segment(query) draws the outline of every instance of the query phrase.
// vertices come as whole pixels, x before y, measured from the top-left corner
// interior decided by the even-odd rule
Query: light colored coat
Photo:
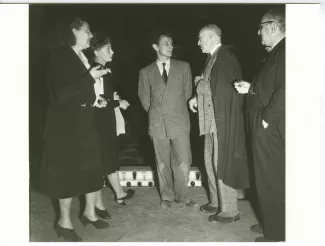
[[[170,69],[169,71],[167,85],[165,84],[161,75],[156,61],[152,63],[140,70],[139,75],[138,95],[143,107],[149,114],[149,135],[158,138],[167,138],[172,139],[183,134],[189,134],[190,128],[189,113],[187,103],[192,94],[192,79],[190,67],[187,62],[171,59],[170,62]]]

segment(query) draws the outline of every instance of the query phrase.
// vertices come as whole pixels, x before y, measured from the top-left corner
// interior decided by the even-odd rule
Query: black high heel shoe
[[[61,227],[57,222],[54,227],[55,230],[59,238],[63,237],[64,240],[70,242],[78,242],[82,241],[82,238],[78,236],[74,229],[65,228]]]
[[[109,224],[108,223],[101,220],[92,221],[89,219],[83,214],[80,216],[80,220],[84,226],[87,226],[89,224],[93,225],[96,229],[105,229],[109,227]]]
[[[107,210],[105,208],[104,210],[98,209],[96,206],[95,211],[96,215],[103,219],[110,219],[111,217],[111,216]]]
[[[116,200],[117,203],[121,205],[126,205],[125,200],[131,199],[134,195],[135,193],[135,191],[131,189],[130,189],[126,191],[126,195],[124,197],[117,199]]]

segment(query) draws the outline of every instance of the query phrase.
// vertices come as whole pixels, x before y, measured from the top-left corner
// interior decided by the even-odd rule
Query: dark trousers
[[[185,134],[177,137],[173,139],[161,139],[152,137],[156,158],[158,175],[159,183],[159,189],[162,200],[174,201],[175,199],[180,202],[186,203],[190,199],[187,197],[188,189],[189,175],[192,159],[191,152],[189,134]]]
[[[261,114],[257,112],[249,117],[251,133],[252,148],[253,154],[256,185],[259,205],[262,219],[261,223],[263,228],[265,238],[269,240],[280,241],[285,241],[285,141],[282,137],[276,125],[271,124],[265,129],[262,124]]]

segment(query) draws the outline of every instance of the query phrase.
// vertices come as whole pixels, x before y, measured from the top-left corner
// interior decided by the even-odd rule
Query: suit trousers
[[[222,180],[217,177],[218,161],[218,142],[217,133],[209,133],[205,135],[204,155],[205,165],[207,173],[209,190],[210,194],[210,205],[214,207],[220,207],[220,212],[224,212],[231,213],[233,216],[239,214],[238,207],[237,194],[237,190],[224,184]]]
[[[261,223],[263,228],[265,238],[270,240],[281,241],[285,241],[285,142],[281,137],[276,125],[269,125],[265,130],[262,124],[261,116],[257,115],[250,120],[254,125],[252,133],[252,146],[257,193],[262,219]]]
[[[191,151],[189,134],[184,134],[177,137],[173,139],[161,139],[154,137],[152,137],[155,153],[157,166],[157,170],[159,183],[159,190],[162,200],[167,200],[172,201],[176,200],[180,202],[185,203],[189,201],[188,194],[188,189],[189,175],[192,158]]]

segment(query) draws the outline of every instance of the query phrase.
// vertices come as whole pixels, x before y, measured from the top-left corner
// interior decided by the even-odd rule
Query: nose
[[[261,30],[259,29],[257,34],[260,35],[261,35]]]
[[[90,36],[91,39],[93,36],[91,32],[89,32]]]
[[[111,52],[112,56],[114,53],[114,51],[112,49]]]

